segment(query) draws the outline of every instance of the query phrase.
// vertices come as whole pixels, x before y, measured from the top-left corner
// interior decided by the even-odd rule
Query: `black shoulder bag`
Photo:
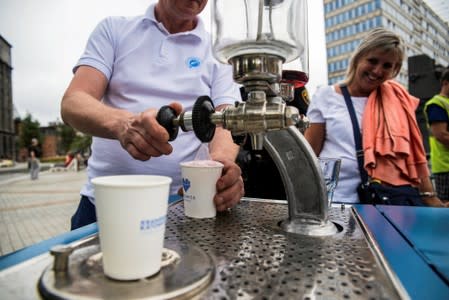
[[[364,167],[364,154],[362,146],[362,138],[355,112],[348,89],[345,85],[340,85],[350,116],[352,124],[356,150],[356,153],[360,175],[362,181],[357,190],[360,203],[365,204],[405,205],[414,206],[425,206],[422,201],[418,190],[410,185],[392,186],[383,184],[378,181],[371,181]]]

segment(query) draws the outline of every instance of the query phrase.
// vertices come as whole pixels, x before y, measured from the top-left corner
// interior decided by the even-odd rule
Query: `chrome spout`
[[[275,163],[281,176],[285,188],[288,205],[288,219],[282,221],[280,225],[283,230],[292,233],[317,236],[322,236],[334,234],[338,232],[337,228],[332,222],[328,221],[328,195],[321,169],[316,156],[308,143],[296,127],[290,125],[287,129],[265,133],[264,146]]]

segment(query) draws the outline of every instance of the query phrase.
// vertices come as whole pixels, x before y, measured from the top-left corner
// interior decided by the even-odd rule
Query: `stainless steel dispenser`
[[[295,126],[301,120],[298,111],[293,107],[286,105],[282,98],[280,84],[282,73],[282,64],[299,58],[304,73],[308,74],[307,0],[248,0],[244,1],[214,0],[213,5],[213,30],[214,52],[217,59],[224,63],[230,63],[233,67],[233,75],[236,82],[243,84],[249,100],[234,107],[226,109],[223,113],[225,121],[223,127],[229,129],[233,134],[248,133],[251,138],[253,149],[260,149],[262,144],[270,154],[280,172],[286,191],[289,210],[289,218],[280,224],[285,231],[310,235],[325,235],[337,233],[337,228],[328,219],[328,206],[326,186],[315,155],[305,139]]]
[[[217,125],[231,131],[233,136],[249,134],[253,149],[259,150],[263,147],[268,151],[280,172],[286,192],[289,210],[289,217],[281,223],[281,227],[288,232],[310,235],[329,235],[337,232],[336,226],[328,220],[328,206],[326,186],[315,154],[298,129],[305,121],[295,107],[287,106],[285,100],[292,98],[291,90],[281,84],[283,64],[299,58],[302,73],[307,77],[308,67],[307,0],[213,0],[212,5],[212,33],[214,54],[219,61],[231,64],[233,68],[233,79],[243,85],[248,95],[248,100],[227,108],[221,112],[215,112],[212,102],[207,96],[200,97],[191,112],[185,112],[178,117],[171,115],[165,123],[173,127],[172,131],[175,138],[178,125],[184,130],[193,130],[200,140],[207,142],[211,140]]]

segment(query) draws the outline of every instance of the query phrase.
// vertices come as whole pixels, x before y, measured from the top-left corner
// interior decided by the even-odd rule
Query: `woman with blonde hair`
[[[334,194],[335,201],[347,203],[372,203],[376,204],[444,206],[440,199],[436,197],[429,176],[428,166],[421,137],[415,115],[419,100],[410,95],[403,87],[392,79],[399,74],[404,58],[404,46],[400,37],[388,30],[381,28],[376,28],[367,33],[353,54],[343,83],[319,88],[313,96],[307,114],[311,125],[304,134],[317,156],[342,158],[339,182]],[[362,193],[369,186],[376,189],[377,197],[373,198]]]

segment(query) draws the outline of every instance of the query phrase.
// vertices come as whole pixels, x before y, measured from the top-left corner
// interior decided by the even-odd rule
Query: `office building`
[[[11,56],[11,46],[0,34],[0,158],[13,158],[15,151],[15,133],[13,115],[12,86],[11,71],[12,71]]]
[[[424,54],[434,59],[435,63],[444,66],[449,66],[449,24],[433,11],[429,5],[422,0],[324,0],[324,8],[328,74],[328,83],[332,84],[340,81],[344,78],[351,54],[357,46],[364,33],[375,27],[384,27],[400,35],[406,44],[406,56],[409,57]],[[408,65],[406,57],[401,72],[395,79],[408,88]]]

